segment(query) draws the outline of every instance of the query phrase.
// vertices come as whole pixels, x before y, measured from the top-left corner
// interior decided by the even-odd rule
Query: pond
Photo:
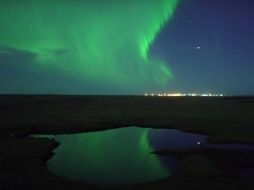
[[[189,134],[173,129],[158,129],[131,127],[102,131],[67,135],[57,135],[55,138],[56,141],[60,142],[60,146],[54,151],[55,155],[48,161],[48,168],[57,175],[72,179],[83,181],[90,184],[109,185],[122,185],[148,182],[158,180],[170,176],[175,169],[175,159],[173,158],[164,160],[159,158],[157,154],[151,154],[152,151],[158,148],[163,148],[170,147],[164,145],[169,145],[173,147],[194,147],[199,146],[198,142],[205,142],[205,135]]]
[[[151,182],[172,176],[176,170],[176,158],[171,156],[161,156],[150,153],[155,150],[166,149],[189,148],[211,147],[227,149],[238,148],[244,148],[244,145],[212,145],[206,144],[206,140],[207,136],[193,133],[186,133],[179,130],[171,129],[159,129],[132,127],[121,128],[95,132],[64,135],[59,135],[55,136],[55,140],[61,143],[54,151],[55,155],[48,161],[48,169],[59,176],[82,181],[88,184],[94,184],[104,186],[115,186]],[[252,145],[248,149],[254,149]]]

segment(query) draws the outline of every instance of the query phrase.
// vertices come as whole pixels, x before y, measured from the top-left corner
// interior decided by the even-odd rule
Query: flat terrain
[[[229,143],[233,142],[248,143],[254,143],[254,97],[154,97],[132,96],[67,96],[11,95],[0,95],[0,152],[0,189],[21,189],[21,187],[28,189],[53,189],[60,188],[89,189],[94,188],[78,182],[70,181],[55,176],[46,169],[46,161],[50,156],[52,151],[58,144],[53,140],[47,139],[29,138],[28,135],[33,134],[51,134],[74,133],[78,132],[102,130],[113,128],[131,126],[162,128],[174,128],[208,135],[210,143]],[[148,189],[183,188],[187,187],[190,189],[222,189],[228,188],[235,189],[253,189],[252,183],[253,179],[249,180],[238,180],[230,178],[220,177],[215,169],[210,167],[210,162],[195,153],[195,154],[182,161],[186,166],[196,162],[198,168],[200,163],[204,163],[201,167],[205,166],[205,169],[200,174],[188,172],[196,169],[195,167],[183,172],[189,174],[177,177],[139,186],[125,187],[128,189],[137,189],[144,188]]]

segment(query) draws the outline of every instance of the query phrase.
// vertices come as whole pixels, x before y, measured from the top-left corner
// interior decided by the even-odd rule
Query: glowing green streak
[[[151,152],[152,151],[148,140],[148,135],[149,129],[144,129],[144,130],[140,138],[140,140],[139,144],[140,148],[141,148],[147,152]]]
[[[166,2],[168,4],[161,7],[163,13],[164,13],[161,19],[162,20],[156,21],[158,20],[152,20],[151,22],[153,27],[151,30],[147,31],[146,35],[142,35],[140,38],[139,49],[141,55],[147,62],[148,58],[148,55],[150,46],[154,41],[157,35],[161,29],[170,18],[172,18],[174,11],[179,0],[170,0]]]
[[[35,54],[35,65],[33,69],[39,70],[43,67],[47,67],[69,75],[89,81],[102,82],[119,86],[140,87],[166,84],[172,76],[171,72],[166,64],[159,59],[155,59],[149,56],[149,48],[156,38],[162,27],[171,19],[179,0],[133,0],[125,1],[109,0],[107,1],[97,0],[23,0],[22,2],[17,0],[0,1],[0,23],[1,27],[0,36],[0,45],[31,52]],[[55,53],[64,50],[66,53]]]

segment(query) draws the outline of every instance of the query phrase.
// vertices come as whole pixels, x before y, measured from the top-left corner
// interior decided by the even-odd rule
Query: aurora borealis
[[[254,4],[252,0],[137,0],[123,1],[111,0],[0,0],[0,93],[67,94],[141,94],[155,92],[208,93],[239,94],[254,94],[253,83],[254,58],[253,54],[254,12]]]
[[[158,57],[152,57],[149,53],[150,47],[163,26],[172,19],[178,0],[165,0],[149,1],[139,0],[123,1],[111,0],[107,1],[97,0],[76,0],[72,1],[66,0],[25,0],[21,3],[17,0],[1,1],[0,8],[0,22],[1,28],[0,43],[2,50],[8,53],[6,48],[29,53],[33,55],[32,65],[28,68],[37,71],[41,69],[54,70],[71,78],[99,83],[109,83],[118,86],[126,85],[131,87],[153,84],[161,86],[167,84],[172,77],[172,73],[168,66],[164,61]]]

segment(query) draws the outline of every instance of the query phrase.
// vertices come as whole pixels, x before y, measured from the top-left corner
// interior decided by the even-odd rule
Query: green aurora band
[[[0,46],[7,47],[23,51],[31,52],[35,55],[33,69],[38,70],[45,68],[63,73],[72,77],[100,83],[130,86],[143,86],[154,84],[162,86],[168,83],[173,76],[171,71],[163,59],[149,55],[150,48],[162,28],[172,17],[179,0],[131,0],[127,1],[109,0],[24,0],[9,0],[0,2],[0,23],[1,27]]]

